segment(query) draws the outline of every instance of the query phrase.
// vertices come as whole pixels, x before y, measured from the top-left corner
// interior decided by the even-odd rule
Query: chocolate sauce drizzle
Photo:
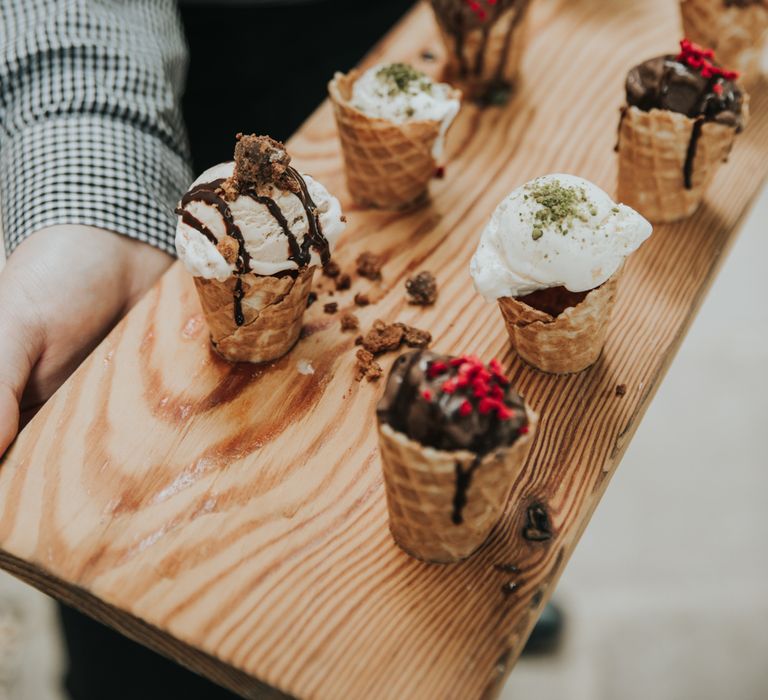
[[[296,260],[297,264],[307,265],[311,258],[311,248],[315,249],[320,257],[322,265],[326,265],[330,259],[330,251],[328,241],[323,235],[319,217],[318,209],[309,192],[306,182],[301,174],[293,167],[289,165],[288,170],[294,177],[299,187],[297,195],[301,201],[306,213],[309,228],[301,247],[301,260]]]
[[[185,208],[188,204],[196,201],[205,203],[216,208],[224,221],[226,233],[238,243],[238,253],[235,265],[238,278],[233,291],[234,319],[237,326],[241,326],[246,322],[242,307],[244,292],[242,276],[251,271],[251,258],[247,250],[242,232],[234,220],[229,204],[219,193],[219,189],[225,181],[224,177],[212,181],[196,185],[183,196],[179,207],[175,210],[184,223],[200,232],[214,245],[218,245],[218,240],[211,230]],[[296,195],[300,200],[306,214],[308,225],[308,231],[300,245],[278,204],[270,197],[250,191],[240,192],[266,207],[285,235],[288,242],[289,252],[288,259],[296,263],[299,268],[307,266],[311,261],[312,249],[316,250],[320,257],[322,264],[327,264],[330,259],[330,246],[322,231],[318,209],[310,194],[305,180],[297,170],[289,166],[288,170],[294,178],[297,185]]]
[[[207,238],[213,245],[217,245],[218,241],[212,231],[187,210],[180,207],[175,210],[185,224],[197,230]]]
[[[238,276],[233,293],[234,307],[234,318],[237,326],[242,326],[245,321],[242,305],[242,300],[244,296],[242,277]]]
[[[203,202],[217,209],[223,219],[227,235],[235,239],[238,244],[238,254],[236,262],[236,268],[237,274],[243,274],[250,271],[250,256],[247,251],[242,233],[233,218],[229,205],[218,192],[219,187],[226,181],[223,177],[209,182],[196,185],[182,197],[180,208],[182,212],[189,203],[196,201]],[[196,219],[197,225],[192,226],[205,235],[207,234],[199,228],[203,224]],[[212,233],[208,230],[214,244],[218,243]],[[178,208],[176,213],[181,213]]]
[[[693,166],[696,155],[698,143],[701,136],[702,130],[705,121],[704,117],[700,117],[694,122],[687,150],[684,166],[684,184],[686,189],[692,189],[692,184]]]
[[[456,478],[456,485],[453,502],[452,522],[457,525],[463,523],[463,510],[467,502],[467,493],[472,481],[475,470],[479,467],[483,457],[479,455],[473,461],[466,471],[462,467],[461,462],[456,462],[455,468]]]

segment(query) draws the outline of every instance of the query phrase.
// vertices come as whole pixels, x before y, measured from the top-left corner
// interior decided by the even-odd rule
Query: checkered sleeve
[[[191,179],[187,143],[179,106],[186,68],[186,45],[174,0],[0,0],[0,207],[7,255],[32,232],[56,224],[83,224],[109,229],[174,253],[174,206]]]

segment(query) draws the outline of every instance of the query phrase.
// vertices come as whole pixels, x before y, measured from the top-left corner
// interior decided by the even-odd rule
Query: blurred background
[[[536,700],[721,700],[763,700],[768,697],[768,507],[768,451],[763,433],[768,415],[768,278],[763,269],[768,256],[768,190],[764,191],[750,214],[744,228],[563,576],[554,596],[567,615],[563,639],[555,653],[522,657],[501,695],[506,700],[535,696]],[[260,33],[249,42],[232,41],[232,26],[254,26],[253,8],[233,8],[227,19],[196,2],[181,6],[193,57],[185,106],[197,173],[231,150],[232,134],[257,113],[263,131],[286,139],[325,94],[325,82],[333,70],[351,67],[410,4],[409,0],[366,4],[364,13],[353,0],[339,0],[348,10],[332,35],[317,32],[311,9],[292,43],[302,44],[315,60],[296,57],[307,79],[300,85],[271,80],[261,64],[248,59],[257,40],[265,56],[280,50],[285,37],[274,29],[284,20],[267,7],[259,10]],[[0,700],[64,700],[59,688],[63,654],[52,601],[0,572]],[[222,98],[243,91],[242,75],[246,85],[260,86],[225,110],[208,98],[213,80]],[[246,72],[228,76],[210,56],[227,55]]]

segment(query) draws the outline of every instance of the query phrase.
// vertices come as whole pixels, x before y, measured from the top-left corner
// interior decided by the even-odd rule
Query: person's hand
[[[170,256],[146,244],[100,229],[76,225],[49,227],[33,234],[19,245],[0,274],[0,456],[4,453],[18,432],[20,415],[29,415],[43,404],[166,268],[172,261]]]

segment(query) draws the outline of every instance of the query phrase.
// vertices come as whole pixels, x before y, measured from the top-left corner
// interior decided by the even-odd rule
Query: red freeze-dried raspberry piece
[[[444,373],[449,369],[445,362],[439,361],[435,361],[430,364],[428,368],[427,373],[429,378],[434,378]]]
[[[440,387],[440,391],[447,394],[453,394],[461,390],[470,392],[460,405],[458,414],[464,417],[469,416],[474,409],[475,403],[480,414],[487,415],[494,412],[499,420],[509,420],[516,412],[505,404],[503,387],[509,384],[509,380],[503,372],[501,364],[494,358],[487,367],[476,355],[465,355],[460,357],[453,358],[448,362],[437,361],[430,364],[427,371],[428,377],[433,379],[445,373],[452,367],[456,369],[456,375],[445,380]]]
[[[494,401],[486,397],[479,400],[478,409],[481,415],[487,415],[493,410],[494,406]]]
[[[497,410],[497,417],[501,420],[507,420],[511,419],[514,415],[514,411],[502,403],[499,403]]]
[[[715,77],[720,77],[726,80],[737,80],[740,73],[722,68],[714,64],[714,50],[704,48],[684,38],[680,43],[680,53],[677,55],[676,60],[687,65],[695,70],[701,71],[702,77],[709,79]],[[722,87],[721,85],[718,94],[722,93]]]

